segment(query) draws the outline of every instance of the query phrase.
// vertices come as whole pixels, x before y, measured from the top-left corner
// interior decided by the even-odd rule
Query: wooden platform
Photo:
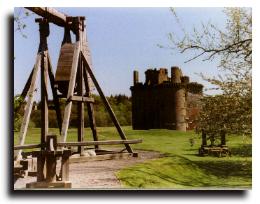
[[[70,188],[72,187],[72,183],[69,181],[60,181],[52,182],[48,182],[42,181],[44,182],[36,182],[28,183],[26,184],[26,188],[31,189],[41,189],[58,188]]]

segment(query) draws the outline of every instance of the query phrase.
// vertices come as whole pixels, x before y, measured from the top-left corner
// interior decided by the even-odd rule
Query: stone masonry
[[[189,77],[183,76],[180,68],[176,67],[171,67],[171,77],[168,77],[168,73],[167,69],[163,68],[158,69],[148,69],[145,73],[146,78],[144,83],[139,82],[138,71],[134,71],[134,85],[130,87],[132,94],[132,125],[134,130],[143,129],[171,129],[175,130],[186,131],[187,127],[186,107],[187,93],[190,92],[196,94],[202,94],[203,85],[199,84],[195,82],[189,82]]]

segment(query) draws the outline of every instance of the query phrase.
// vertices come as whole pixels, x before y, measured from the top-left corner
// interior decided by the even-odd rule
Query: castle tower
[[[182,131],[186,131],[187,126],[186,119],[186,91],[184,86],[182,86],[182,80],[181,82],[182,74],[181,70],[177,67],[172,67],[171,70],[171,81],[173,84],[175,88],[176,86],[175,91],[174,100],[175,104],[173,104],[173,108],[175,109],[175,129],[178,130]]]
[[[187,99],[187,93],[190,92],[194,94],[201,94],[203,86],[195,82],[189,82],[189,77],[183,76],[180,68],[176,67],[171,67],[171,77],[168,77],[168,73],[167,69],[163,68],[158,69],[148,69],[145,73],[146,78],[145,83],[139,82],[138,76],[138,72],[134,70],[133,77],[133,86],[131,86],[132,98],[132,123],[133,129],[164,129],[171,129],[183,131],[186,131],[187,127],[186,114],[187,116],[187,107],[186,103]]]
[[[138,71],[135,70],[133,73],[133,84],[135,85],[139,83],[139,76]]]

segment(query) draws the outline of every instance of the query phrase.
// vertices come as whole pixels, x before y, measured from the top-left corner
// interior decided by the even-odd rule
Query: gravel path
[[[120,182],[116,179],[115,173],[119,170],[126,167],[148,160],[161,157],[162,156],[159,152],[145,151],[138,151],[139,155],[138,157],[132,157],[120,159],[107,160],[101,161],[92,161],[81,163],[74,163],[70,164],[70,180],[72,183],[72,188],[89,189],[93,189],[100,188],[98,189],[116,188],[120,188]],[[28,177],[24,179],[20,179],[15,183],[14,188],[17,189],[25,188],[26,183],[36,181],[36,177]]]

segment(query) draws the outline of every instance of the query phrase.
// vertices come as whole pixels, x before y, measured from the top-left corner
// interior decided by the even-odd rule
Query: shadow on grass
[[[209,174],[214,175],[221,178],[227,178],[231,176],[234,177],[246,179],[251,179],[252,175],[252,162],[250,161],[229,161],[225,160],[225,161],[215,159],[217,160],[207,161],[195,161],[194,163],[200,168],[204,170],[206,174]]]
[[[120,180],[124,182],[128,186],[142,188],[157,188],[155,187],[168,188],[188,189],[197,188],[251,188],[251,183],[252,167],[250,161],[222,161],[218,160],[206,161],[193,161],[181,156],[171,156],[173,157],[168,157],[160,163],[149,162],[142,165],[131,168],[128,168],[123,176],[120,176]]]
[[[251,157],[252,155],[252,145],[250,144],[244,144],[236,147],[232,147],[231,149],[231,153],[233,156],[246,157]]]

